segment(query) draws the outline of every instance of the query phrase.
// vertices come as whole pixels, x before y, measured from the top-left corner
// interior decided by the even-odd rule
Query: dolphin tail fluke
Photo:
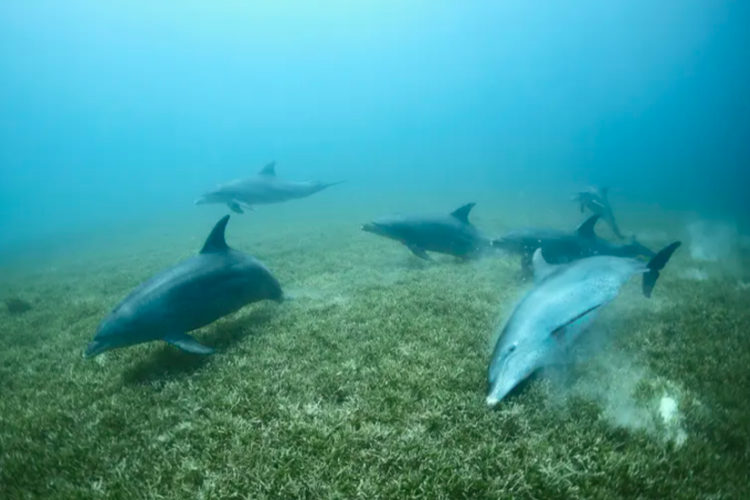
[[[338,180],[340,181],[336,181],[327,183],[323,183],[322,186],[323,189],[337,185],[344,183],[347,180]]]
[[[665,266],[673,254],[681,245],[681,241],[676,241],[659,251],[647,264],[649,271],[644,274],[643,281],[643,294],[649,299],[651,295],[661,271]]]
[[[609,223],[614,234],[620,239],[625,239],[624,235],[621,232],[617,224],[614,220],[613,218],[612,218]]]

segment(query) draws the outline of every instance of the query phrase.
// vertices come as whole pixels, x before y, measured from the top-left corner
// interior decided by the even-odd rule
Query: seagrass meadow
[[[750,498],[750,293],[741,270],[750,268],[747,255],[738,255],[733,269],[692,261],[686,243],[666,268],[650,301],[639,294],[639,278],[631,281],[583,340],[597,348],[569,366],[541,373],[491,410],[485,406],[486,372],[495,331],[530,284],[521,279],[518,258],[498,254],[470,263],[436,255],[434,262],[419,261],[402,245],[360,231],[360,223],[396,210],[449,211],[470,200],[479,202],[469,219],[491,235],[525,223],[573,229],[581,216],[575,207],[557,202],[543,208],[520,199],[507,202],[466,196],[359,203],[342,212],[344,193],[231,216],[226,232],[229,246],[256,255],[271,269],[293,301],[254,304],[195,333],[196,339],[217,349],[215,356],[197,358],[160,341],[113,351],[88,361],[81,356],[102,317],[140,281],[198,251],[212,226],[225,212],[219,207],[156,217],[140,224],[107,227],[67,242],[68,250],[3,257],[0,297],[26,301],[31,309],[13,312],[0,303],[0,498],[255,499],[446,498],[583,499],[651,498],[725,500]],[[621,226],[655,249],[682,235],[681,215],[632,207],[622,211]],[[670,421],[660,412],[667,394],[678,407]],[[686,279],[685,269],[701,269],[709,279]]]

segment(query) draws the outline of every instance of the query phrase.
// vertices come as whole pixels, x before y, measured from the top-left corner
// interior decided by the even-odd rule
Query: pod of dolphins
[[[379,218],[361,226],[361,230],[401,242],[418,258],[431,260],[428,252],[446,254],[462,259],[475,259],[494,251],[521,255],[521,271],[533,274],[534,286],[518,304],[503,327],[489,362],[487,405],[494,406],[537,370],[559,361],[594,320],[603,307],[616,298],[622,286],[638,273],[643,275],[642,294],[650,297],[660,273],[681,243],[676,241],[655,253],[633,239],[627,243],[613,243],[598,237],[593,229],[599,219],[604,220],[618,237],[624,239],[615,221],[606,190],[590,188],[573,196],[583,212],[587,207],[593,214],[574,231],[539,228],[519,228],[497,238],[488,237],[468,220],[474,203],[467,204],[448,214],[401,215]],[[225,215],[215,226],[198,254],[159,273],[135,288],[102,321],[83,355],[90,358],[112,349],[161,340],[193,354],[207,355],[215,352],[188,334],[252,303],[264,300],[283,302],[285,297],[280,284],[265,265],[253,257],[229,247],[225,240],[225,231],[230,215]],[[238,214],[255,205],[278,203],[311,195],[342,181],[332,183],[284,181],[276,176],[275,163],[270,163],[254,176],[220,185],[196,200],[195,204],[222,203]]]

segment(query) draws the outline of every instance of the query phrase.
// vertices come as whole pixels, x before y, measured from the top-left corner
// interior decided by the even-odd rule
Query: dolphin
[[[552,264],[563,264],[579,259],[599,255],[604,255],[635,258],[640,257],[652,258],[655,253],[643,245],[633,236],[628,243],[615,243],[598,237],[595,231],[595,226],[601,215],[592,215],[572,232],[548,228],[536,228],[526,227],[513,230],[492,241],[493,247],[512,253],[521,255],[522,271],[527,272],[531,269],[532,257],[537,248],[543,248],[545,259]]]
[[[503,329],[495,345],[488,371],[489,386],[486,400],[487,406],[494,406],[519,384],[539,368],[555,363],[590,325],[602,308],[615,299],[621,288],[633,275],[644,274],[642,289],[646,298],[650,297],[660,273],[676,249],[682,244],[677,241],[660,250],[648,263],[638,259],[609,256],[595,256],[560,265],[549,264],[545,259],[541,248],[536,250],[533,257],[534,275],[534,286],[515,308]]]
[[[475,257],[481,254],[484,250],[491,249],[491,240],[469,222],[468,215],[476,203],[469,203],[448,214],[426,215],[401,215],[382,217],[361,226],[361,230],[398,241],[406,245],[413,254],[422,259],[431,260],[428,251],[446,254],[465,259]]]
[[[621,239],[624,238],[615,220],[612,208],[608,198],[609,187],[598,188],[594,187],[590,187],[576,194],[570,199],[579,203],[582,214],[587,207],[593,213],[601,216],[604,221],[608,224],[616,236]]]
[[[276,176],[275,167],[275,162],[270,162],[254,176],[244,179],[235,180],[222,184],[195,200],[195,205],[216,203],[227,204],[232,211],[243,214],[243,208],[253,210],[254,205],[279,203],[295,199],[307,197],[334,185],[344,182],[340,181],[325,183],[317,181],[311,181],[295,182],[283,180]]]
[[[138,286],[105,317],[99,326],[93,341],[86,348],[85,357],[90,358],[112,349],[158,340],[163,340],[187,352],[204,355],[213,353],[213,349],[199,343],[186,333],[202,327],[251,303],[266,299],[281,302],[285,298],[279,283],[261,262],[251,256],[229,248],[225,241],[225,228],[230,215],[226,215],[217,223],[208,237],[200,253],[165,270]]]

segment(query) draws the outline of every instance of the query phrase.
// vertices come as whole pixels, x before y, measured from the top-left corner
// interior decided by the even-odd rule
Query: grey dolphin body
[[[229,216],[227,215],[216,224],[199,254],[168,268],[137,287],[101,322],[94,339],[88,346],[84,356],[92,357],[108,350],[158,340],[163,340],[185,351],[197,354],[211,354],[214,350],[202,345],[186,333],[206,325],[241,308],[250,303],[266,299],[282,301],[284,297],[279,283],[262,263],[253,257],[229,248],[225,241],[224,233]]]
[[[552,264],[563,264],[579,259],[599,255],[636,258],[641,257],[652,258],[656,253],[639,243],[634,236],[628,243],[614,243],[598,237],[594,229],[596,222],[600,219],[601,215],[592,215],[573,232],[547,228],[532,228],[526,227],[513,230],[492,241],[492,246],[521,256],[522,269],[525,273],[531,269],[532,257],[537,248],[543,248],[545,259]]]
[[[577,193],[570,199],[579,203],[582,214],[587,207],[593,213],[601,216],[604,221],[608,224],[616,236],[621,239],[624,238],[616,222],[611,205],[608,199],[608,187],[598,188],[594,187],[590,187],[585,190]]]
[[[275,171],[275,161],[267,165],[255,176],[245,179],[239,179],[222,184],[195,200],[195,204],[209,204],[214,203],[227,204],[232,211],[243,214],[243,208],[250,209],[255,205],[280,203],[294,199],[307,197],[334,185],[339,184],[344,181],[327,183],[312,181],[295,182],[283,180],[277,177]]]
[[[468,217],[471,210],[476,204],[469,203],[448,214],[399,216],[382,217],[362,226],[362,230],[401,242],[405,245],[419,258],[430,260],[427,251],[446,254],[462,258],[470,258],[478,256],[485,250],[491,249],[491,240],[469,222]]]
[[[637,259],[606,256],[597,256],[578,260],[571,263],[557,266],[547,263],[542,256],[543,250],[538,248],[534,255],[534,287],[516,307],[504,327],[494,348],[488,374],[489,388],[486,403],[492,407],[505,397],[512,389],[538,369],[557,361],[596,317],[602,308],[616,298],[621,288],[633,275],[643,274],[643,294],[649,298],[661,271],[680,244],[675,242],[661,250],[647,263]]]

